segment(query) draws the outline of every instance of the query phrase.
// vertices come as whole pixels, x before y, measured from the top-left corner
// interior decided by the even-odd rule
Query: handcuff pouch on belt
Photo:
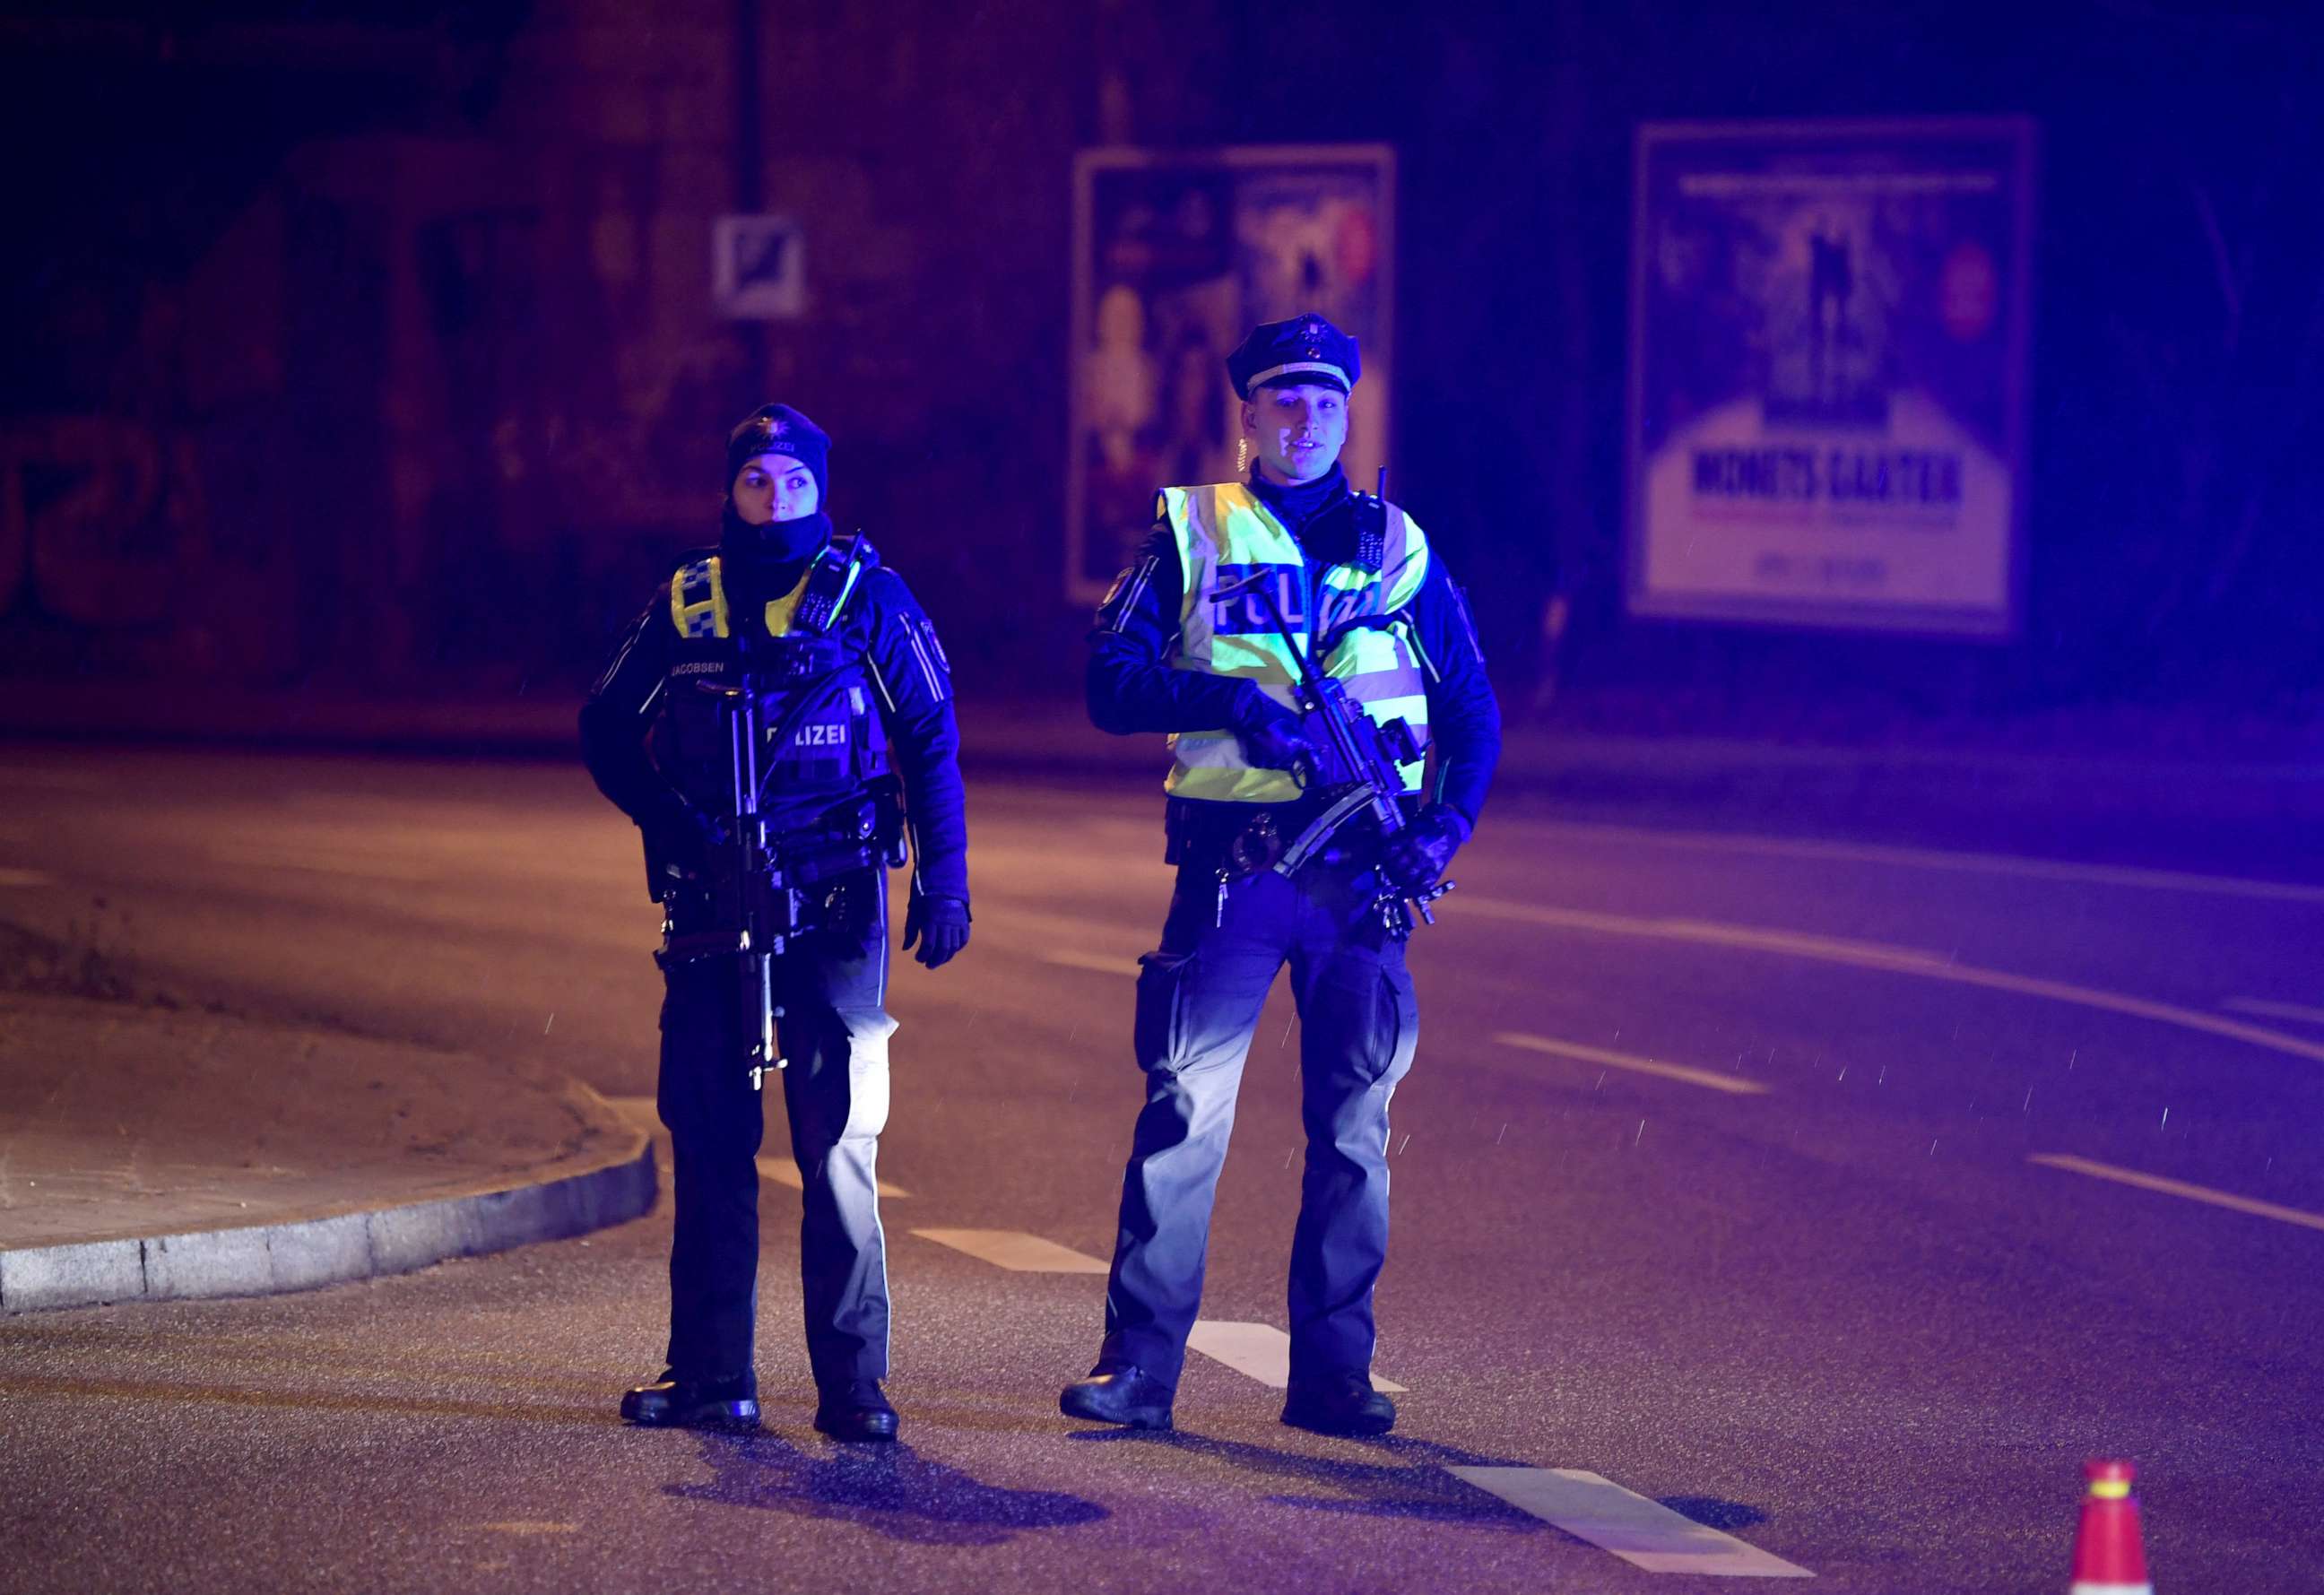
[[[1192,865],[1232,879],[1247,878],[1271,869],[1281,856],[1286,840],[1284,821],[1274,807],[1172,798],[1166,811],[1166,863]]]

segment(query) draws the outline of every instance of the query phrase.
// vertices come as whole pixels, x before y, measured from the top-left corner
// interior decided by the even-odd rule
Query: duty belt
[[[1368,805],[1368,797],[1360,788],[1316,792],[1288,804],[1259,805],[1172,798],[1166,813],[1166,862],[1216,869],[1231,877],[1245,877],[1270,870],[1289,875],[1308,863],[1329,859],[1342,826]]]

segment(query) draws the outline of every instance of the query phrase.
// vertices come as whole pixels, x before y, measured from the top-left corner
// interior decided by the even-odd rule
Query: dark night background
[[[764,396],[797,402],[835,433],[834,512],[866,529],[929,599],[971,694],[1024,696],[1056,678],[1086,618],[1059,597],[1072,153],[1091,145],[1387,142],[1398,154],[1397,488],[1470,584],[1512,711],[1611,727],[1842,732],[1914,722],[1994,726],[2075,713],[2142,738],[2264,738],[2317,718],[2324,632],[2315,621],[2324,272],[2318,24],[2305,10],[2083,0],[2004,8],[1925,5],[1338,6],[1309,14],[1224,2],[734,5],[730,0],[548,0],[439,8],[347,3],[169,7],[96,2],[0,18],[0,115],[12,154],[0,428],[0,696],[23,705],[69,682],[99,721],[130,687],[170,696],[178,728],[199,732],[204,692],[470,703],[571,695],[675,551],[710,534],[724,429]],[[2039,124],[2028,613],[2005,646],[1878,641],[1625,621],[1619,614],[1623,349],[1632,134],[1641,120],[2024,113]],[[788,210],[807,223],[812,315],[795,323],[727,323],[708,300],[708,226],[734,208]],[[1574,618],[1554,659],[1540,618],[1557,593]]]

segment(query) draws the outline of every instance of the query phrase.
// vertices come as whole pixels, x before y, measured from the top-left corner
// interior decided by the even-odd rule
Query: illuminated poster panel
[[[2034,127],[2022,118],[1644,125],[1637,140],[1628,449],[1628,608],[1635,615],[2006,639],[2018,625],[2026,481],[2024,431]]]
[[[1083,152],[1076,160],[1065,587],[1071,602],[1095,604],[1153,523],[1155,497],[1161,486],[1231,480],[1237,474],[1238,408],[1223,360],[1252,325],[1315,310],[1359,338],[1362,362],[1344,457],[1352,482],[1367,489],[1387,453],[1393,368],[1391,341],[1394,161],[1386,146],[1352,145],[1173,152],[1110,149]]]

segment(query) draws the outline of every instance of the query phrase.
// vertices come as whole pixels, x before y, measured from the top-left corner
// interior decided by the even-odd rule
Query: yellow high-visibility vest
[[[673,576],[670,585],[670,616],[681,637],[689,639],[728,638],[731,634],[730,613],[724,587],[722,559],[713,555],[682,567]],[[787,635],[808,576],[805,572],[788,595],[767,602],[763,619],[770,635]]]
[[[1250,597],[1222,603],[1214,590],[1265,567],[1274,571],[1277,601],[1304,649],[1352,619],[1394,613],[1411,603],[1425,577],[1430,556],[1423,531],[1396,505],[1388,505],[1384,561],[1379,572],[1353,563],[1331,566],[1312,580],[1300,545],[1248,485],[1239,483],[1163,489],[1160,506],[1174,532],[1184,574],[1177,668],[1250,679],[1286,707],[1296,707],[1296,662]],[[1425,751],[1428,714],[1422,665],[1406,623],[1360,627],[1346,632],[1320,663],[1379,724],[1404,718]],[[1292,772],[1251,768],[1233,731],[1176,732],[1168,740],[1174,761],[1165,788],[1174,797],[1269,804],[1294,800],[1302,791]],[[1420,790],[1425,759],[1398,766],[1406,792]]]

